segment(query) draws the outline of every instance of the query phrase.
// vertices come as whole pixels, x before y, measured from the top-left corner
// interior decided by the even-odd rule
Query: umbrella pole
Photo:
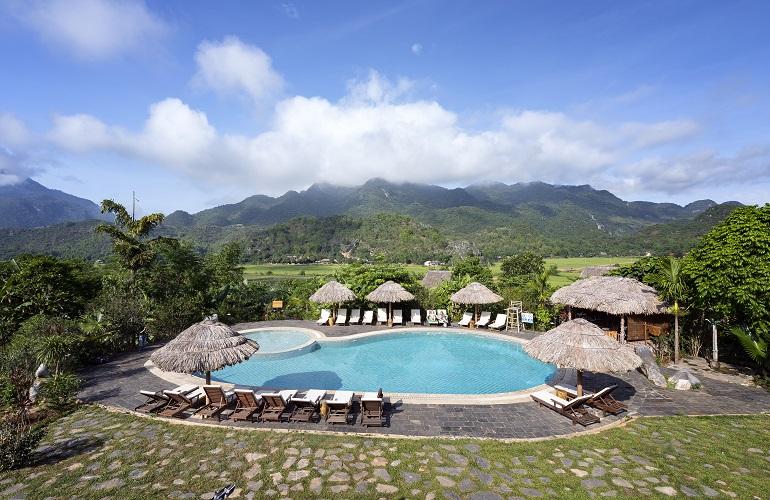
[[[582,397],[583,395],[583,375],[582,370],[577,370],[576,375],[577,393],[577,397]]]
[[[473,324],[474,329],[477,329],[477,323],[479,319],[479,306],[477,303],[475,306],[475,311],[474,326]]]
[[[388,303],[388,326],[392,328],[393,324],[392,311],[392,303]]]
[[[211,385],[211,373],[212,372],[208,371],[206,373],[206,385]]]

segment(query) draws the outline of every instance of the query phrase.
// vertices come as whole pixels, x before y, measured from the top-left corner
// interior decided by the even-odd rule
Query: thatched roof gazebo
[[[415,299],[414,295],[409,292],[399,284],[392,281],[387,281],[366,296],[366,299],[372,302],[388,304],[388,325],[392,327],[392,304],[398,302],[407,302]]]
[[[214,319],[208,319],[192,325],[162,347],[153,352],[150,359],[157,367],[164,371],[183,373],[205,372],[207,385],[211,380],[211,372],[245,361],[260,348],[255,341],[248,339],[224,324]]]
[[[657,291],[653,288],[637,280],[630,278],[610,276],[595,276],[578,280],[567,286],[560,288],[551,295],[550,302],[568,306],[569,319],[572,319],[572,308],[577,308],[600,312],[620,317],[620,340],[625,341],[624,331],[625,317],[631,315],[659,315],[667,312],[667,304],[661,300]]]
[[[476,282],[472,282],[452,295],[450,298],[453,303],[468,305],[475,305],[474,325],[478,320],[479,312],[479,305],[486,304],[493,304],[502,301],[503,297],[495,293],[481,283]]]
[[[348,288],[335,280],[331,280],[319,288],[314,294],[310,296],[309,300],[313,302],[325,304],[336,304],[338,309],[339,304],[350,301],[355,300],[356,298],[355,294]],[[330,324],[336,320],[337,310],[335,309],[332,316],[330,318]]]
[[[423,277],[421,283],[424,287],[430,289],[435,288],[440,285],[446,281],[450,280],[452,276],[452,272],[447,270],[429,270]]]
[[[642,360],[629,345],[619,343],[608,337],[602,329],[587,320],[581,318],[566,322],[533,339],[524,346],[525,352],[531,356],[544,362],[556,365],[561,368],[574,368],[577,372],[577,381],[578,397],[583,395],[582,371],[599,372],[626,372],[637,368],[642,364]]]

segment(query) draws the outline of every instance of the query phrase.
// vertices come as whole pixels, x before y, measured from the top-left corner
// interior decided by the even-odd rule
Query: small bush
[[[54,408],[65,408],[73,404],[75,396],[80,385],[80,380],[74,375],[66,373],[61,373],[51,377],[44,382],[41,389],[41,398],[46,406]]]
[[[0,421],[0,472],[23,467],[29,464],[33,453],[44,434],[44,427],[40,426],[32,426],[19,422],[13,422],[7,421]]]

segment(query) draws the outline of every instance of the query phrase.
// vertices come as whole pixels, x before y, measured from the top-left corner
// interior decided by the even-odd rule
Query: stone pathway
[[[232,482],[238,487],[231,498],[371,497],[452,498],[487,499],[537,497],[585,498],[603,496],[702,497],[752,497],[748,491],[764,497],[770,482],[770,430],[763,421],[723,420],[711,428],[709,422],[652,420],[636,422],[623,429],[567,440],[511,444],[462,440],[387,440],[379,438],[245,432],[237,430],[171,425],[162,420],[139,418],[89,407],[56,422],[36,454],[40,461],[35,468],[0,475],[0,498],[41,498],[48,495],[129,498],[211,498],[214,490]],[[707,450],[705,444],[709,439],[725,439],[716,451]],[[733,446],[739,439],[756,440],[756,444]]]

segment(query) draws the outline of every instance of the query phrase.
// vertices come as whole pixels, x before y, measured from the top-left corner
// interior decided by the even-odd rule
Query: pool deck
[[[544,438],[570,434],[584,430],[595,430],[617,423],[625,417],[603,417],[601,423],[584,429],[579,426],[573,426],[569,420],[548,409],[540,408],[532,402],[506,404],[446,405],[408,403],[395,399],[391,401],[389,425],[383,428],[365,428],[358,424],[333,426],[322,423],[233,423],[226,420],[217,425],[227,426],[355,433],[374,433],[386,435],[460,437],[509,439]],[[770,413],[770,393],[758,387],[744,386],[708,378],[702,380],[703,388],[696,391],[680,391],[657,388],[638,372],[634,371],[623,375],[586,374],[584,381],[588,390],[596,390],[611,384],[619,385],[614,395],[629,406],[628,416],[702,415]],[[121,409],[132,409],[143,401],[138,392],[143,389],[156,391],[169,387],[169,382],[154,375],[144,366],[152,352],[152,348],[123,355],[107,363],[92,367],[80,374],[85,383],[79,395],[82,400]],[[289,320],[238,324],[237,330],[273,327],[297,327],[319,330],[332,337],[382,330],[382,326],[350,326],[318,327],[315,322]],[[537,334],[526,332],[516,336],[527,340]],[[201,422],[195,417],[189,417],[188,422]],[[206,423],[218,423],[209,419]]]

